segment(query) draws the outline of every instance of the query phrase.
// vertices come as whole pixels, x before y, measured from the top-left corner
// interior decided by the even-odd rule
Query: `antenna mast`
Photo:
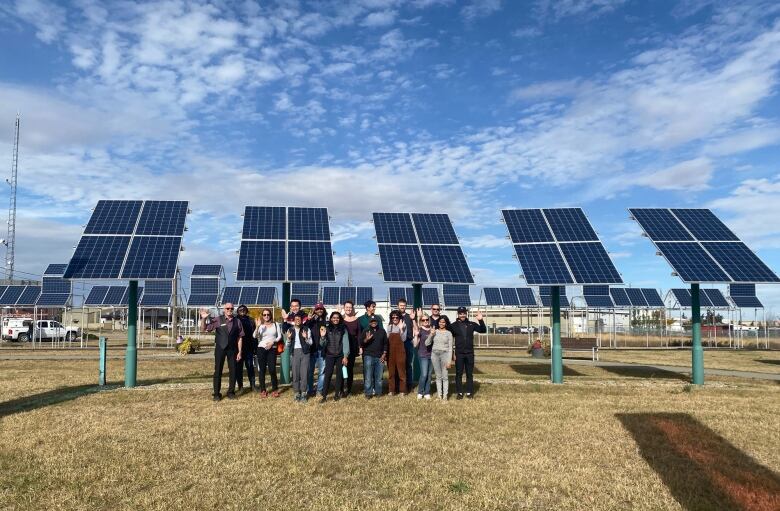
[[[6,245],[6,257],[5,261],[6,271],[6,277],[10,282],[14,276],[15,248],[16,215],[17,191],[18,159],[20,124],[20,115],[17,113],[15,124],[11,171],[11,177],[7,182],[10,186],[10,194],[7,231],[7,236],[3,243]]]
[[[348,268],[347,283],[347,287],[352,287],[353,285],[353,272],[352,255],[351,250],[348,254]]]

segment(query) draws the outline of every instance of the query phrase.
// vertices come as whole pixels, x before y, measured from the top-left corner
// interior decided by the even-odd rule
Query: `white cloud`
[[[580,87],[580,83],[578,79],[573,79],[569,80],[560,80],[536,83],[526,86],[515,88],[510,95],[511,100],[531,101],[553,99],[563,97],[569,97],[575,95],[578,91]]]
[[[511,242],[505,237],[503,237],[488,234],[472,237],[466,237],[461,240],[461,244],[465,247],[473,249],[478,249],[503,248],[511,246]]]
[[[502,0],[470,0],[468,4],[461,9],[461,15],[468,23],[479,18],[486,17],[502,9]]]
[[[661,190],[680,190],[699,191],[707,188],[710,180],[713,174],[713,166],[711,161],[706,158],[698,158],[681,162],[670,167],[642,175],[637,179],[637,183],[642,185]]]
[[[15,5],[15,13],[18,17],[31,24],[36,28],[36,36],[45,43],[51,43],[58,37],[65,27],[66,19],[66,13],[65,9],[56,3],[45,0],[16,0]]]
[[[362,26],[367,27],[380,27],[392,25],[395,21],[397,14],[397,12],[393,10],[387,10],[383,11],[373,12],[366,16],[361,23]]]
[[[537,0],[535,7],[538,15],[542,17],[550,17],[557,21],[562,18],[574,16],[583,16],[593,18],[611,12],[626,3],[626,0]]]
[[[712,201],[709,206],[727,213],[726,222],[733,230],[751,246],[758,248],[780,248],[780,224],[777,220],[780,216],[780,174],[771,179],[767,178],[745,180],[728,196]]]

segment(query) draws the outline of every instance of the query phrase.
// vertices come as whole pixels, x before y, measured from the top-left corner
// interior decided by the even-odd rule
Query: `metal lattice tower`
[[[6,269],[6,277],[9,281],[13,279],[14,273],[16,216],[18,161],[20,122],[20,115],[17,113],[15,124],[11,170],[11,177],[7,182],[10,186],[10,191],[9,208],[7,226],[7,236],[5,240],[6,250],[6,257],[5,261]]]
[[[348,270],[347,281],[346,285],[349,287],[353,287],[353,272],[352,255],[351,250],[348,254]]]

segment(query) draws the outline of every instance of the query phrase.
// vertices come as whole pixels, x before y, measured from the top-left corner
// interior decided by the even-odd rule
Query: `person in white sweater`
[[[431,346],[431,359],[436,377],[436,386],[439,399],[446,401],[448,398],[448,371],[452,364],[453,344],[453,337],[451,332],[447,328],[447,321],[444,317],[440,317],[437,324],[425,341],[426,345]]]

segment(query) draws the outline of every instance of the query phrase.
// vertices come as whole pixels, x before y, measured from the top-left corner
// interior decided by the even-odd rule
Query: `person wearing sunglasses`
[[[255,321],[248,313],[249,311],[247,306],[242,304],[237,309],[237,317],[241,323],[245,334],[242,338],[242,363],[238,364],[237,369],[237,386],[239,394],[243,392],[243,370],[245,366],[249,382],[250,390],[256,389],[255,371],[254,368],[257,345],[253,335],[255,330]]]
[[[422,315],[414,325],[413,330],[413,345],[417,350],[418,359],[420,363],[420,374],[418,384],[418,388],[417,399],[431,399],[430,392],[431,377],[433,368],[431,361],[431,344],[427,341],[431,333],[430,317],[426,315]]]
[[[236,373],[236,364],[241,362],[242,339],[245,335],[241,322],[233,314],[234,307],[232,303],[224,303],[223,308],[223,313],[216,318],[211,318],[208,309],[204,308],[200,309],[200,329],[205,332],[215,332],[215,367],[213,379],[213,397],[214,401],[222,400],[221,389],[221,381],[225,360],[227,360],[229,373],[229,386],[227,395],[228,399],[235,399]]]
[[[334,369],[336,373],[336,387],[334,398],[337,402],[340,398],[344,380],[342,367],[347,365],[350,349],[349,338],[341,313],[335,311],[330,314],[328,325],[320,327],[320,342],[325,360],[324,381],[324,387],[322,393],[321,403],[326,403],[331,381]]]
[[[261,320],[258,324],[253,336],[258,340],[257,354],[258,378],[260,396],[264,398],[268,396],[265,380],[266,371],[270,374],[271,386],[271,394],[274,398],[279,397],[277,373],[276,366],[277,352],[277,343],[282,340],[282,330],[281,326],[273,321],[272,311],[266,307],[261,314]]]
[[[450,326],[450,319],[445,315],[441,315],[441,308],[439,304],[431,304],[430,322],[431,326],[435,329],[438,327],[438,323],[440,318],[444,318],[447,324],[448,330]],[[418,314],[418,316],[421,312],[421,309]]]
[[[467,384],[466,393],[466,397],[470,399],[474,396],[473,371],[475,362],[474,357],[474,333],[486,333],[487,329],[481,312],[477,311],[476,318],[477,322],[470,321],[468,318],[468,310],[464,307],[459,307],[457,311],[458,318],[450,327],[454,338],[456,370],[456,378],[455,382],[457,395],[457,399],[463,399],[462,376],[465,369]]]

